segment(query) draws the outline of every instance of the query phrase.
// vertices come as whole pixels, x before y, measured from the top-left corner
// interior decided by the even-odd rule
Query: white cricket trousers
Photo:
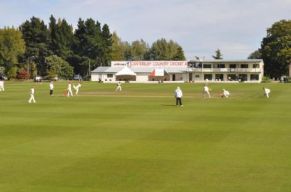
[[[27,102],[32,103],[30,102],[36,103],[33,93],[32,95],[31,93],[29,101]]]
[[[72,96],[73,96],[72,90],[70,89],[68,89],[67,97]]]

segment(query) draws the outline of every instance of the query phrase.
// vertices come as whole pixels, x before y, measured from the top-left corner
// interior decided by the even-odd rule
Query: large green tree
[[[267,29],[267,35],[263,40],[261,46],[262,57],[264,61],[265,65],[265,73],[266,75],[271,77],[278,78],[283,75],[287,75],[288,73],[288,67],[291,63],[291,20],[282,20],[280,21],[275,23],[270,27],[272,28]]]
[[[73,67],[69,65],[69,63],[62,59],[62,58],[55,55],[51,55],[53,56],[46,57],[45,60],[47,68],[47,78],[50,79],[57,77],[61,79],[71,79],[73,76]]]
[[[260,49],[257,50],[251,53],[248,57],[248,59],[262,59],[262,54]]]
[[[166,39],[162,38],[153,43],[151,47],[147,56],[147,59],[154,60],[185,60],[185,58],[183,50],[181,46],[177,43],[172,40],[168,41]]]
[[[8,69],[14,65],[19,63],[18,61],[18,57],[25,53],[25,43],[22,34],[19,30],[12,28],[3,28],[5,29],[0,29],[0,65],[1,65],[8,68]]]
[[[124,54],[125,52],[125,46],[121,39],[117,34],[116,32],[113,32],[112,37],[112,46],[111,59],[115,61],[118,61],[125,60]]]
[[[73,41],[74,36],[73,33],[73,29],[71,25],[69,25],[65,19],[58,19],[58,21],[57,22],[53,15],[50,18],[49,28],[50,36],[50,42],[49,47],[52,53],[61,57],[66,60],[68,56],[72,54],[71,52],[71,48]]]
[[[102,40],[101,53],[100,58],[101,56],[101,63],[103,63],[105,65],[110,65],[111,58],[112,46],[112,35],[110,31],[109,26],[106,24],[104,24],[102,28],[102,32],[101,34]]]
[[[137,40],[132,42],[131,47],[131,59],[134,60],[144,60],[148,51],[149,51],[149,47],[146,42],[142,39],[141,40]]]
[[[75,69],[75,73],[83,75],[87,75],[83,73],[89,70],[83,70],[88,68],[89,63],[92,69],[98,66],[103,65],[108,65],[111,59],[112,43],[112,36],[110,32],[109,27],[105,24],[101,29],[101,25],[97,20],[96,22],[92,19],[87,19],[86,21],[79,19],[78,23],[78,27],[75,32],[74,37],[75,35],[75,41],[73,46],[74,56],[69,58],[70,62],[74,65]]]
[[[50,34],[45,23],[41,19],[34,17],[32,17],[28,22],[28,20],[23,23],[20,27],[20,31],[21,31],[26,44],[26,48],[25,57],[23,58],[24,62],[25,60],[31,63],[35,62],[37,64],[37,68],[40,75],[44,75],[46,71],[45,61],[45,57],[46,57],[52,54],[52,53],[49,48],[50,40]]]

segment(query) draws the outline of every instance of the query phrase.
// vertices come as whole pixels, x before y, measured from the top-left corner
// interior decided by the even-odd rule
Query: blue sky
[[[221,49],[225,59],[245,59],[253,51],[259,47],[262,39],[266,34],[266,29],[270,27],[273,23],[282,19],[291,19],[291,0],[182,0],[95,0],[0,0],[0,27],[9,26],[17,26],[34,16],[41,18],[47,23],[51,14],[58,18],[64,18],[75,27],[79,18],[92,18],[102,23],[107,23],[112,31],[116,31],[119,36],[125,41],[132,41],[143,38],[149,44],[162,37],[176,41],[183,47],[187,59],[192,59],[196,56],[203,57],[210,59],[214,52],[217,48]]]

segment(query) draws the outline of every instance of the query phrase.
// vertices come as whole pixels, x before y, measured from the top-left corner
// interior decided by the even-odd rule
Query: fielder
[[[30,90],[30,100],[29,98],[28,103],[32,103],[30,102],[36,103],[34,96],[35,92],[34,88],[32,87]]]
[[[67,97],[73,96],[72,87],[72,86],[71,82],[68,83],[67,92]]]
[[[81,84],[79,82],[76,87],[74,84],[73,87],[75,90],[75,95],[78,95],[79,90],[81,86]]]
[[[53,95],[54,87],[53,81],[51,81],[49,85],[50,91],[50,96],[52,96]]]
[[[4,81],[2,80],[0,80],[0,92],[2,91],[6,91],[4,89]]]
[[[208,96],[208,98],[211,98],[210,91],[209,87],[206,85],[205,85],[203,89],[203,94],[204,98],[206,93]]]
[[[271,91],[270,89],[264,87],[263,90],[264,90],[264,94],[268,99],[269,97],[269,95]]]
[[[223,89],[223,91],[221,95],[221,97],[229,98],[228,97],[230,96],[230,92],[227,90]]]
[[[115,91],[122,91],[121,82],[118,82],[117,86]]]

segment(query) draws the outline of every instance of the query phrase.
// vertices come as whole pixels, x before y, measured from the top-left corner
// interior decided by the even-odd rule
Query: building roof
[[[122,67],[99,67],[97,68],[90,73],[116,73],[122,70],[124,68]],[[135,73],[150,73],[154,70],[159,68],[151,67],[131,67],[133,68],[128,68],[130,69]],[[164,67],[166,68],[162,68],[168,73],[182,73],[188,70],[187,69],[187,68],[169,67]]]
[[[261,59],[253,59],[237,60],[229,60],[219,59],[217,60],[190,60],[189,62],[205,63],[255,63],[253,62],[257,63],[262,62],[264,61]]]
[[[120,69],[121,71],[123,67],[97,67],[96,69],[91,72],[92,73],[116,73],[120,71]]]

